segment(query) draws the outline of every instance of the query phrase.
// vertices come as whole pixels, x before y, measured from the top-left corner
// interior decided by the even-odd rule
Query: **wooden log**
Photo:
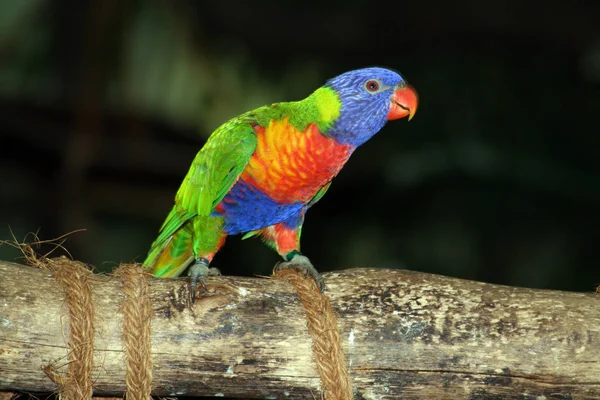
[[[367,269],[350,269],[325,274],[326,291],[338,316],[338,323],[355,392],[355,399],[435,399],[600,398],[600,295],[507,287],[401,270]],[[314,364],[304,311],[292,286],[286,282],[259,278],[215,277],[208,280],[208,292],[193,305],[188,302],[187,280],[183,279],[149,279],[153,312],[152,327],[153,394],[160,396],[226,396],[244,398],[320,398],[320,381]],[[0,391],[44,392],[58,389],[40,369],[48,364],[61,365],[67,359],[68,313],[61,288],[48,271],[0,261]],[[119,278],[101,276],[93,284],[96,321],[94,395],[123,395],[125,378],[121,304],[124,298]]]

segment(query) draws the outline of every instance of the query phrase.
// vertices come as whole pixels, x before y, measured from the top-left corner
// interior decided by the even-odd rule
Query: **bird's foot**
[[[307,276],[309,275],[313,277],[317,283],[322,293],[324,290],[324,282],[322,277],[306,256],[297,253],[288,261],[281,261],[277,263],[274,269],[275,272],[281,269],[286,268],[293,268],[298,270],[302,272]]]
[[[208,276],[216,276],[221,275],[219,269],[209,267],[209,261],[204,258],[198,258],[195,262],[189,269],[188,275],[190,278],[190,291],[191,303],[194,303],[198,284],[199,282],[202,287],[206,292],[205,278]]]

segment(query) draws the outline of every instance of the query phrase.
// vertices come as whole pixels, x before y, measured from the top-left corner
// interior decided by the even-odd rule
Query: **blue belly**
[[[305,206],[303,203],[277,203],[265,194],[242,180],[239,180],[224,198],[221,204],[224,208],[223,212],[213,211],[213,215],[223,216],[225,220],[224,225],[224,230],[230,234],[236,234],[243,233],[259,229],[282,222],[291,227],[297,226],[302,221],[302,211]]]

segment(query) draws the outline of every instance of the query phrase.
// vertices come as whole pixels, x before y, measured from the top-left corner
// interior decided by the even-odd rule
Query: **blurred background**
[[[401,71],[420,93],[420,104],[415,119],[392,122],[354,154],[325,197],[308,212],[303,231],[303,249],[320,271],[354,267],[402,268],[509,285],[591,292],[600,281],[597,255],[600,236],[600,128],[600,3],[596,0],[523,0],[387,2],[356,0],[321,2],[172,1],[65,1],[21,0],[0,2],[0,239],[23,239],[28,232],[38,232],[41,239],[50,239],[81,228],[64,243],[74,257],[107,272],[121,262],[142,261],[173,201],[173,197],[194,156],[211,132],[226,120],[261,105],[304,98],[331,77],[351,69],[375,65],[389,66]],[[279,257],[255,239],[243,241],[233,236],[212,264],[228,275],[269,274]],[[14,248],[0,245],[0,259],[15,260],[20,255]]]

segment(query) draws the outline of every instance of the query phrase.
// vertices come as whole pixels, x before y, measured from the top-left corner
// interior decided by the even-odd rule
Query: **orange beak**
[[[392,120],[403,118],[407,116],[409,121],[410,121],[416,112],[418,103],[418,95],[412,86],[407,85],[403,88],[397,88],[394,93],[391,102],[390,108],[387,119]]]

